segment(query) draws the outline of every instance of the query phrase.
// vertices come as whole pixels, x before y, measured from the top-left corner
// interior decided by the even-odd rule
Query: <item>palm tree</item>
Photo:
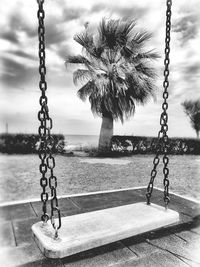
[[[192,127],[196,132],[197,138],[199,138],[200,126],[200,100],[195,100],[197,101],[188,100],[190,101],[185,101],[181,104],[183,107],[186,114],[190,119],[190,120]]]
[[[89,98],[92,112],[102,118],[102,122],[99,140],[99,152],[109,152],[111,140],[113,133],[113,120],[120,120],[122,122],[135,113],[135,103],[145,104],[150,97],[154,97],[155,87],[154,81],[156,76],[155,71],[151,65],[151,60],[158,59],[158,54],[152,50],[148,51],[144,51],[144,46],[151,37],[151,34],[145,31],[135,31],[136,22],[133,20],[109,20],[103,19],[95,33],[91,31],[90,26],[87,25],[82,33],[75,35],[74,40],[82,46],[82,55],[68,56],[66,60],[66,66],[70,63],[74,64],[78,64],[82,67],[73,72],[74,85],[81,81],[82,86],[78,91],[78,95],[83,101]]]

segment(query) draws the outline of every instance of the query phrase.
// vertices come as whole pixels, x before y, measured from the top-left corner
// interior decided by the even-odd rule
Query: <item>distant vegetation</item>
[[[131,154],[129,155],[136,154],[155,154],[156,152],[157,146],[157,138],[153,137],[133,136],[113,136],[111,144],[111,150],[113,154],[124,154],[126,155]],[[200,140],[196,139],[188,138],[169,138],[168,147],[168,153],[171,154],[178,155],[189,154],[193,154],[200,155]]]
[[[197,138],[199,138],[200,126],[200,100],[196,100],[196,101],[189,100],[182,103],[182,105],[187,116],[189,117],[192,128],[196,131]]]
[[[77,151],[85,152],[88,156],[95,157],[103,156],[108,157],[114,157],[129,156],[137,154],[155,154],[157,149],[157,143],[158,139],[156,137],[136,136],[113,136],[111,142],[111,147],[110,151],[103,154],[99,152],[97,147],[93,146],[81,146],[76,149],[76,153]],[[169,138],[168,146],[168,153],[172,155],[200,155],[200,140],[195,138],[178,138],[172,137],[174,138]],[[162,154],[162,150],[161,152],[160,154]],[[73,151],[72,154],[73,155]]]
[[[5,153],[11,154],[15,153],[24,154],[37,153],[39,145],[39,135],[33,134],[0,134],[0,152]],[[54,136],[53,134],[54,142],[54,143],[52,151],[55,153],[62,153],[64,149],[64,135],[60,134],[55,134]]]
[[[78,155],[78,152],[85,152],[89,156],[108,156],[112,157],[119,156],[124,156],[138,154],[155,154],[156,150],[157,138],[153,137],[135,136],[113,136],[111,142],[111,150],[103,154],[99,152],[97,147],[91,145],[85,146],[87,145],[80,146],[76,148],[71,151],[65,151],[65,137],[61,134],[56,134],[58,135],[53,135],[54,139],[53,153],[61,153],[70,156]],[[39,136],[35,134],[0,134],[0,153],[17,154],[30,154],[38,152],[39,142]],[[188,154],[200,155],[200,139],[184,138],[169,138],[168,149],[169,154],[179,155]]]

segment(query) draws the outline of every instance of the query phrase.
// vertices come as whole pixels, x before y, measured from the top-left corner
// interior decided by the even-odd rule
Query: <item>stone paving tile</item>
[[[200,267],[200,259],[199,250],[200,244],[198,239],[194,242],[194,238],[190,238],[190,242],[189,240],[187,241],[184,237],[180,238],[181,237],[181,233],[177,233],[179,234],[166,236],[161,238],[151,239],[149,242],[154,245],[165,250],[167,250],[171,252],[181,256],[181,258],[190,260],[191,262],[195,263],[195,262],[199,264]],[[188,239],[191,234],[191,232],[187,230]]]
[[[161,251],[160,249],[146,242],[141,240],[141,241],[136,238],[133,237],[125,240],[120,241],[125,245],[125,246],[129,248],[140,257],[140,258],[145,257],[150,254],[160,251]]]
[[[111,266],[117,263],[121,263],[128,260],[135,259],[138,257],[131,251],[127,248],[123,246],[120,242],[116,242],[105,246],[100,247],[84,252],[75,255],[62,259],[62,261],[65,267],[98,267],[103,266],[101,267]]]
[[[196,242],[198,241],[200,245],[200,235],[195,233],[191,231],[181,231],[180,233],[176,233],[176,237],[177,236],[185,240],[190,243],[193,242],[197,243]]]
[[[16,267],[64,267],[64,266],[61,261],[60,259],[55,259],[57,260],[51,259],[42,259],[44,260],[39,260],[34,262],[25,264],[24,264]]]
[[[20,264],[19,266],[14,266],[17,267],[63,267],[63,266],[62,262],[58,259],[59,260],[42,259],[43,260],[39,260],[32,262],[24,264]]]
[[[72,199],[78,206],[84,210],[88,211],[91,210],[100,209],[130,204],[133,203],[145,201],[145,196],[140,194],[141,193],[134,192],[133,194],[133,190],[126,190],[128,191],[115,192],[111,193],[99,194],[85,196],[73,197]]]
[[[36,217],[36,216],[29,202],[24,204],[20,204],[12,205],[1,207],[0,208],[0,216],[2,222],[2,220],[6,220],[21,219],[32,218]]]
[[[81,212],[81,208],[72,201],[71,198],[63,198],[59,199],[59,207],[62,213],[64,213],[68,215],[72,215],[77,214]]]
[[[32,239],[32,234],[31,227],[34,223],[38,222],[39,218],[30,218],[32,219],[21,220],[17,220],[13,221],[13,226],[15,237],[16,242],[17,246],[19,246],[30,243],[31,237]]]
[[[193,265],[189,265],[181,260],[174,256],[169,253],[163,252],[156,252],[141,258],[140,258],[128,261],[119,264],[111,265],[113,267],[154,267],[186,267],[191,266]]]
[[[35,243],[31,242],[28,246],[23,246],[11,248],[4,248],[0,250],[0,266],[5,267],[13,267],[20,266],[24,264],[31,263],[35,261],[39,261],[43,259],[44,258],[40,251],[39,252],[38,248]]]
[[[182,239],[186,241],[185,243],[184,241],[185,246],[188,251],[189,256],[188,258],[199,263],[199,267],[200,265],[200,235],[190,231],[183,231],[175,235]]]
[[[0,233],[0,248],[5,246],[9,246],[11,247],[16,246],[15,241],[14,235],[12,227],[12,223],[9,221],[5,221],[7,222],[1,222]]]
[[[58,200],[59,206],[59,208],[62,214],[70,215],[74,215],[75,214],[80,213],[80,208],[79,208],[75,205],[73,203],[70,199],[66,198],[63,198]],[[41,217],[42,211],[42,203],[40,202],[31,202],[31,204],[34,210],[38,217]],[[47,211],[50,211],[50,203],[48,203],[47,207]]]
[[[36,215],[35,216],[39,218],[39,221],[42,214],[42,203],[41,201],[37,201],[35,202],[31,202],[31,205],[33,210]],[[47,211],[50,210],[50,204],[51,203],[47,202]]]
[[[3,267],[64,267],[60,259],[48,259],[42,255],[42,254],[35,243],[33,239],[31,239],[29,243],[25,246],[21,246],[12,248],[4,248],[0,250],[0,266]]]
[[[192,231],[200,235],[200,225],[196,225],[193,229],[192,227]]]

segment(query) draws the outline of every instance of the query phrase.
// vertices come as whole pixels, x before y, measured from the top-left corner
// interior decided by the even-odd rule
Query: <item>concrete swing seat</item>
[[[56,241],[54,238],[54,230],[50,222],[45,224],[42,222],[35,223],[32,227],[33,236],[40,249],[47,258],[62,258],[100,246],[127,238],[150,231],[175,223],[179,221],[179,213],[173,210],[164,208],[155,204],[148,205],[142,201],[138,203],[100,210],[64,217],[62,219],[62,226],[59,232],[59,237]]]

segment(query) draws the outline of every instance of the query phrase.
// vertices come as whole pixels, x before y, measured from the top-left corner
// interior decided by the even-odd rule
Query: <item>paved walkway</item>
[[[85,267],[99,267],[114,266],[118,267],[141,266],[147,267],[178,266],[200,266],[200,257],[199,253],[200,241],[200,204],[185,199],[175,195],[171,194],[170,208],[179,212],[181,219],[179,223],[170,227],[160,229],[155,232],[148,233],[117,242],[81,253],[62,259],[58,259],[54,260],[45,258],[41,253],[31,236],[31,225],[39,220],[41,211],[41,202],[31,202],[0,207],[0,219],[1,223],[0,234],[0,267],[7,267],[13,266],[34,267],[68,266]],[[133,203],[145,201],[145,188],[120,191],[63,198],[59,200],[59,205],[63,216],[69,216],[75,214]],[[155,189],[152,199],[153,203],[163,205],[163,193],[159,190]]]

